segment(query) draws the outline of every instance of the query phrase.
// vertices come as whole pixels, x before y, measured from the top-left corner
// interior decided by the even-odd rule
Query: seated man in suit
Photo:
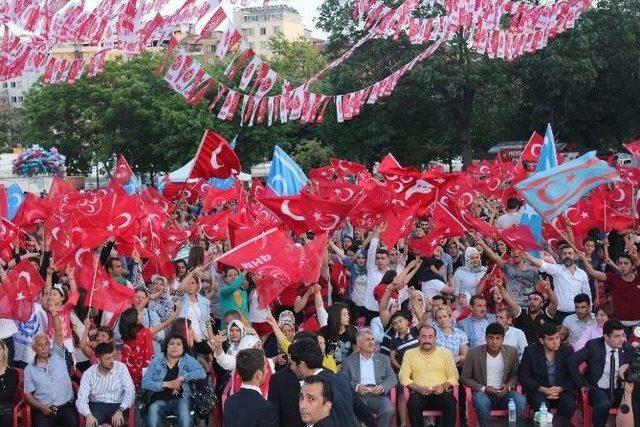
[[[336,427],[352,427],[356,425],[354,414],[369,427],[375,426],[375,420],[371,411],[351,388],[346,378],[323,369],[322,365],[323,357],[317,339],[303,338],[295,341],[289,348],[291,364],[291,369],[301,382],[311,375],[316,375],[326,379],[332,384],[334,398],[331,410],[331,418]]]
[[[628,364],[633,360],[633,351],[627,343],[623,325],[619,320],[610,319],[603,325],[603,337],[590,340],[582,349],[571,356],[568,361],[568,366],[571,376],[576,384],[581,388],[583,392],[588,392],[589,403],[593,409],[593,426],[598,427],[604,427],[608,419],[610,408],[619,406],[623,392],[618,371],[621,366]],[[583,362],[586,363],[586,370],[581,374],[579,367]]]
[[[236,356],[236,369],[242,381],[242,386],[238,392],[228,397],[225,403],[223,414],[225,427],[279,427],[278,412],[272,403],[264,399],[260,388],[264,382],[265,378],[264,363],[265,357],[262,349],[245,349],[238,352]]]
[[[427,409],[440,410],[444,413],[441,419],[441,427],[451,427],[455,425],[457,404],[452,389],[458,385],[458,372],[451,352],[445,348],[436,346],[436,331],[431,325],[423,325],[419,330],[419,347],[410,349],[405,353],[399,375],[400,383],[412,391],[407,403],[410,421],[412,426],[421,426],[423,422],[423,411]]]
[[[300,392],[299,403],[300,416],[307,427],[335,427],[330,414],[334,398],[332,385],[330,381],[315,375],[306,378]]]
[[[397,377],[392,368],[388,357],[375,351],[375,340],[373,334],[369,328],[363,328],[358,331],[356,338],[359,352],[354,352],[343,361],[340,374],[346,377],[349,381],[351,386],[364,402],[378,417],[377,426],[382,427],[388,427],[394,414],[394,409],[388,396],[391,389],[397,385]]]
[[[509,400],[513,399],[516,406],[516,412],[519,419],[523,419],[526,403],[525,398],[515,390],[518,379],[518,369],[519,361],[516,348],[503,344],[505,333],[504,327],[499,323],[490,323],[486,329],[486,344],[472,348],[467,354],[461,375],[461,381],[464,385],[473,388],[473,404],[481,424],[485,425],[491,418],[490,413],[492,409],[507,409]]]
[[[538,411],[543,401],[547,407],[557,408],[558,415],[569,421],[576,409],[576,400],[575,385],[571,380],[567,366],[567,359],[573,352],[573,348],[567,345],[561,345],[560,335],[557,325],[548,322],[540,325],[540,335],[539,342],[526,347],[519,365],[519,381],[526,395],[529,405],[534,411]]]

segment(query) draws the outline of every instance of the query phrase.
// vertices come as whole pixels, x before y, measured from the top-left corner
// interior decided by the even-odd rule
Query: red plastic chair
[[[589,402],[588,397],[588,393],[581,392],[582,401],[583,423],[584,427],[592,427],[592,408]],[[617,415],[618,411],[618,408],[611,408],[608,415]]]
[[[465,386],[466,399],[467,417],[467,422],[469,427],[475,427],[477,424],[477,414],[475,408],[473,404],[473,390],[469,387]],[[492,418],[504,418],[508,417],[508,408],[503,410],[491,410],[490,414]],[[521,387],[518,385],[516,389],[521,394]]]
[[[442,417],[444,413],[440,410],[423,410],[423,417]],[[456,405],[456,416],[455,425],[460,427],[460,413],[457,403]],[[409,389],[406,387],[404,387],[404,394],[407,402],[408,402],[410,393]],[[453,387],[453,393],[457,402],[458,400],[458,386]],[[410,420],[408,418],[407,422],[407,426],[411,426]]]
[[[24,390],[23,386],[24,382],[24,372],[22,369],[14,368],[18,375],[17,394],[18,402],[13,409],[13,418],[12,416],[13,427],[17,427],[21,424],[24,426],[31,426],[31,413],[29,404],[26,401],[24,397]]]

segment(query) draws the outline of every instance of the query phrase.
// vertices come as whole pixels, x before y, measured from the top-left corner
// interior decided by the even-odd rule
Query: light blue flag
[[[574,160],[562,164],[562,165],[539,172],[520,182],[515,187],[522,192],[525,199],[541,216],[550,221],[565,211],[579,200],[587,193],[601,184],[622,181],[616,169],[611,167],[604,161],[597,158],[595,151],[591,151]]]
[[[278,146],[276,146],[274,152],[270,170],[267,179],[267,184],[278,196],[284,196],[297,195],[306,184],[307,178],[299,166]]]
[[[134,175],[130,178],[130,179],[128,183],[122,186],[125,191],[130,195],[137,194],[142,188],[142,184],[140,178]]]
[[[235,182],[235,177],[231,176],[225,179],[216,178],[212,178],[208,181],[212,186],[220,189],[225,190],[232,187]],[[233,140],[229,142],[231,148],[235,149],[238,135],[236,135]]]
[[[15,181],[12,185],[7,188],[7,196],[8,210],[7,219],[12,220],[15,216],[26,197],[25,197],[24,193]]]
[[[545,134],[540,154],[536,168],[536,172],[544,171],[552,168],[558,165],[557,161],[556,146],[551,126],[552,125],[548,124]],[[538,243],[542,244],[542,234],[543,220],[539,214],[528,204],[525,205],[520,221],[520,225],[527,225],[530,229],[532,234]],[[532,251],[537,254],[539,251]]]

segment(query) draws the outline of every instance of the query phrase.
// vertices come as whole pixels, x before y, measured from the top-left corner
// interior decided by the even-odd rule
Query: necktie
[[[609,395],[611,404],[613,404],[615,384],[615,378],[617,371],[616,372],[615,358],[616,350],[611,350],[610,359],[610,366],[609,389]]]

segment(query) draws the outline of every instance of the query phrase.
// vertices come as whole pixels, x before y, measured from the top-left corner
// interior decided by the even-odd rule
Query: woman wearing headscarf
[[[467,292],[473,295],[476,293],[476,289],[487,271],[486,267],[481,265],[481,257],[479,251],[474,247],[469,247],[465,249],[465,265],[457,269],[454,274],[452,280],[453,282],[451,286],[455,288],[456,294]]]
[[[172,314],[174,310],[174,304],[171,297],[168,280],[162,276],[156,274],[152,276],[150,289],[148,309],[155,311],[163,322],[167,320]]]
[[[273,328],[273,330],[266,339],[264,345],[265,356],[274,360],[277,371],[287,365],[288,360],[287,351],[281,344],[278,335],[282,334],[282,338],[286,339],[287,345],[292,341],[296,331],[295,316],[290,310],[284,310],[279,314],[277,322],[277,328]],[[269,322],[269,317],[267,317],[267,322]]]

